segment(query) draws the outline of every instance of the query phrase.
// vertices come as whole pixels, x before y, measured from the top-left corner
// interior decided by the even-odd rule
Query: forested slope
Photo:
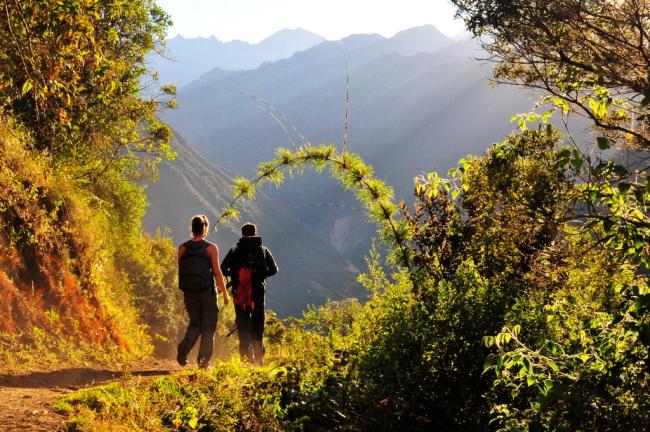
[[[179,304],[176,292],[169,289],[174,280],[174,248],[169,240],[145,235],[141,223],[146,201],[138,180],[154,172],[157,161],[169,156],[169,129],[155,118],[159,100],[141,100],[137,95],[145,73],[144,58],[163,35],[169,22],[165,13],[150,0],[128,0],[113,2],[27,2],[7,1],[0,3],[0,229],[0,368],[17,369],[44,367],[62,362],[105,361],[141,357],[152,353],[155,335],[175,335]],[[172,94],[174,89],[164,87],[161,92]],[[162,349],[161,338],[155,343]]]

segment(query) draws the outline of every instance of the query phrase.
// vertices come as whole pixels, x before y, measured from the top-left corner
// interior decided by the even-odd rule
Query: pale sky
[[[316,33],[327,39],[337,40],[354,33],[377,33],[389,37],[402,30],[426,24],[433,24],[442,32],[449,36],[454,36],[465,28],[460,20],[453,20],[455,9],[449,0],[157,0],[157,3],[171,15],[174,25],[170,30],[168,38],[180,34],[185,37],[214,36],[223,41],[237,39],[255,43],[281,29],[299,27]]]

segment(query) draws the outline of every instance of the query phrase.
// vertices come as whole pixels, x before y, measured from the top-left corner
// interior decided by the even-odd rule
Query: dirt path
[[[145,365],[141,364],[132,366],[121,370],[112,370],[105,368],[69,368],[15,375],[0,375],[0,432],[34,431],[53,432],[60,429],[66,417],[54,411],[54,405],[57,399],[67,393],[81,388],[94,386],[123,378],[127,372],[134,376],[159,376],[169,374],[179,369],[177,364],[167,361],[153,360]]]

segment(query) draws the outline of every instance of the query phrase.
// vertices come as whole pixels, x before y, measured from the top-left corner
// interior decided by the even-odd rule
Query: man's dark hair
[[[209,222],[207,216],[203,215],[197,215],[191,218],[191,231],[194,236],[203,236],[207,235],[208,230],[209,226]]]
[[[257,228],[255,224],[249,223],[245,223],[242,227],[241,231],[243,236],[255,236],[257,232]]]

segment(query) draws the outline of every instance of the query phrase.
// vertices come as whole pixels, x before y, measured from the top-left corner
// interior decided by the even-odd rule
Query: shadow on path
[[[178,371],[173,369],[151,370],[135,370],[131,371],[101,370],[90,368],[67,368],[58,370],[43,372],[33,372],[28,374],[14,375],[0,375],[0,387],[15,388],[76,388],[97,385],[114,380],[129,376],[163,376]]]

